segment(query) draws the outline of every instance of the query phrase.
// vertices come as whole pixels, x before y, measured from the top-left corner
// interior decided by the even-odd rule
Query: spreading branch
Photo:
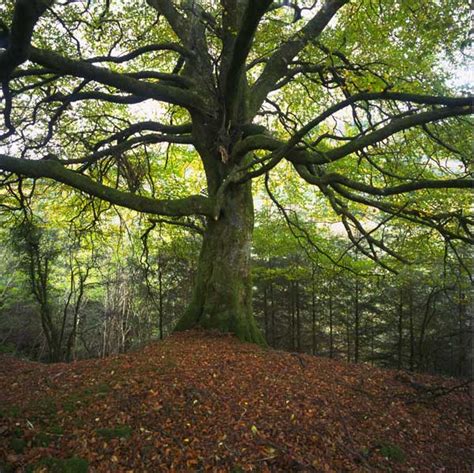
[[[55,160],[26,160],[0,154],[0,169],[9,172],[33,178],[49,178],[92,196],[113,204],[141,212],[150,214],[170,216],[211,215],[212,211],[212,202],[209,198],[199,195],[178,199],[171,199],[159,200],[116,189],[99,183],[86,176],[68,169]]]
[[[305,48],[310,41],[316,39],[323,31],[331,20],[336,14],[349,0],[327,0],[321,8],[311,20],[288,40],[279,47],[268,60],[262,73],[252,88],[251,95],[251,110],[254,114],[257,112],[267,96],[274,88],[276,83],[286,74],[288,66],[293,59],[299,52]]]
[[[148,99],[153,99],[182,106],[189,109],[193,109],[206,110],[206,105],[198,95],[190,91],[175,87],[141,81],[130,76],[93,65],[85,61],[75,60],[69,59],[51,51],[43,50],[31,47],[30,59],[34,62],[53,71],[64,74],[82,78],[100,83],[104,85],[111,86],[123,92],[127,92]]]

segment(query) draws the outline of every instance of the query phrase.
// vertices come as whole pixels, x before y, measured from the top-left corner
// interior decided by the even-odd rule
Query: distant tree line
[[[200,238],[191,228],[176,227],[159,222],[137,222],[119,214],[90,228],[81,228],[77,221],[67,227],[44,214],[41,218],[26,207],[21,213],[9,213],[1,231],[0,290],[0,350],[46,361],[68,361],[91,357],[102,357],[124,352],[170,334],[189,301]],[[468,267],[452,254],[440,251],[417,265],[401,268],[397,275],[388,272],[372,261],[362,257],[356,248],[345,249],[343,263],[333,264],[318,252],[309,252],[273,220],[260,219],[253,252],[254,312],[268,344],[274,348],[400,369],[434,372],[457,376],[470,376],[472,369],[472,297]],[[340,237],[328,234],[335,248],[347,245]]]
[[[286,258],[275,258],[265,261],[259,261],[256,269],[261,275],[256,282],[254,305],[269,344],[276,348],[342,359],[352,362],[366,362],[376,365],[392,368],[443,373],[458,376],[468,376],[472,369],[472,316],[468,280],[455,272],[446,275],[446,279],[435,283],[427,272],[422,270],[396,276],[375,274],[362,276],[345,271],[328,270],[316,264],[310,264],[300,255],[292,255]],[[296,263],[299,271],[294,271]]]

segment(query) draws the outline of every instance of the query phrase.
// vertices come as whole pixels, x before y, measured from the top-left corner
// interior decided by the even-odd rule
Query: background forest
[[[469,376],[472,368],[472,308],[468,246],[448,247],[429,230],[410,225],[385,226],[385,239],[410,262],[387,270],[363,255],[344,238],[342,227],[321,200],[309,208],[308,198],[284,172],[276,180],[272,196],[278,195],[278,206],[263,194],[263,182],[257,200],[257,220],[253,251],[254,313],[271,347],[388,367],[443,373],[456,376]],[[0,280],[0,350],[40,360],[66,361],[121,353],[170,334],[189,301],[201,239],[199,224],[190,222],[177,226],[164,219],[150,219],[116,207],[79,197],[40,182],[33,189],[19,179],[2,194]],[[167,175],[171,181],[176,173],[193,172],[188,162],[182,169],[174,169]],[[30,200],[33,191],[37,197],[33,205]]]

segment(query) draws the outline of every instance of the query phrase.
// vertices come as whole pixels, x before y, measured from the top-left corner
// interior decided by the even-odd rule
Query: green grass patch
[[[30,411],[34,418],[38,419],[39,418],[54,418],[57,413],[57,408],[55,403],[52,399],[48,398],[43,398],[31,402],[28,406],[28,410]]]
[[[53,473],[87,473],[89,469],[88,461],[79,457],[72,457],[68,459],[61,459],[50,457],[41,460],[33,466],[29,466],[26,470],[27,473],[33,473],[40,469],[47,468],[48,472]]]
[[[175,358],[171,356],[167,356],[163,361],[163,364],[156,369],[157,374],[162,375],[162,374],[166,374],[174,369],[178,366],[177,362]],[[148,372],[148,367],[144,367],[143,370],[144,371]]]
[[[89,389],[85,389],[82,391],[72,393],[64,400],[62,404],[62,408],[65,412],[69,413],[73,413],[79,408],[89,405],[92,401],[91,396],[95,393]]]
[[[22,410],[19,406],[13,405],[9,405],[11,406],[3,406],[0,410],[0,418],[16,418],[21,416]]]
[[[398,463],[403,463],[406,459],[406,455],[402,448],[394,444],[387,442],[383,442],[385,443],[381,444],[380,451],[381,455],[382,455],[389,460]]]
[[[0,460],[0,472],[5,473],[14,473],[16,469],[16,466],[13,465]]]
[[[122,426],[118,426],[114,428],[101,428],[96,430],[97,434],[104,438],[104,439],[109,440],[116,438],[129,438],[132,433],[132,427],[124,425]]]
[[[111,386],[106,383],[101,383],[96,386],[95,391],[97,394],[102,395],[107,394],[112,390]]]
[[[64,431],[62,427],[58,425],[53,425],[48,428],[48,433],[52,434],[50,435],[58,436],[63,435]]]
[[[47,447],[52,443],[53,439],[53,437],[49,434],[45,432],[38,432],[40,433],[36,434],[34,438],[33,437],[32,445],[36,447]]]
[[[10,447],[16,454],[20,454],[23,453],[26,447],[26,442],[24,439],[18,438],[12,438],[10,441]]]

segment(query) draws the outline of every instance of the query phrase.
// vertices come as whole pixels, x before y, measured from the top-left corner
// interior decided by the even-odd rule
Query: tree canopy
[[[469,204],[473,181],[469,174],[471,95],[450,88],[450,74],[462,61],[469,28],[469,6],[463,0],[330,0],[320,1],[220,0],[161,0],[110,2],[31,0],[9,0],[0,6],[4,50],[0,52],[4,130],[0,136],[0,166],[3,187],[19,182],[17,176],[55,181],[96,199],[154,216],[169,222],[202,227],[203,241],[192,302],[177,327],[183,329],[197,325],[235,332],[246,340],[263,341],[252,317],[249,259],[254,217],[251,187],[261,186],[289,220],[271,181],[280,173],[295,181],[301,201],[296,210],[323,202],[339,218],[348,237],[359,252],[391,270],[394,261],[409,259],[395,250],[392,237],[385,232],[386,223],[404,222],[425,226],[451,246],[474,242]]]

